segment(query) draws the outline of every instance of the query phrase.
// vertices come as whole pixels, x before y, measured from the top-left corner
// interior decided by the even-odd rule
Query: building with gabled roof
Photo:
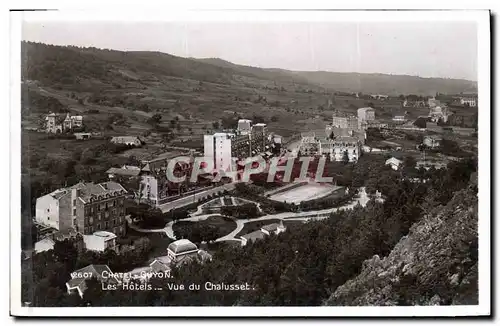
[[[275,234],[277,235],[278,234],[286,231],[286,227],[284,226],[283,221],[280,221],[280,223],[274,223],[263,226],[262,226],[260,230],[267,235]]]
[[[140,147],[142,144],[143,143],[139,137],[135,136],[115,136],[117,137],[112,137],[110,141],[115,144],[122,144],[132,146]]]
[[[387,160],[386,159],[385,165],[390,165],[390,166],[393,170],[397,170],[399,169],[403,162],[403,161],[398,159],[394,157],[392,157]]]
[[[112,179],[116,177],[116,176],[131,177],[138,177],[141,172],[141,168],[134,166],[129,166],[125,165],[120,168],[112,167],[105,172],[107,173],[109,178]]]
[[[107,265],[96,265],[92,264],[80,269],[75,271],[70,274],[71,278],[66,284],[68,294],[77,293],[83,298],[84,293],[87,288],[86,282],[91,279],[95,278],[99,282],[109,284],[119,284],[120,281],[114,274]]]
[[[55,241],[53,240],[49,237],[48,237],[39,241],[34,244],[34,251],[37,253],[52,250],[54,249]]]
[[[262,230],[258,230],[241,236],[241,244],[242,246],[246,246],[249,242],[255,242],[255,241],[264,239],[266,235]]]

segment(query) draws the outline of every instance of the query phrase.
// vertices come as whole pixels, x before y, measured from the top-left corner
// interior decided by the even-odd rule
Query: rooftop
[[[117,237],[114,233],[106,231],[98,231],[92,234],[95,236],[100,237],[108,239],[112,239]]]
[[[358,138],[350,136],[339,136],[334,139],[335,142],[358,142]]]
[[[261,228],[262,229],[267,231],[270,232],[277,230],[278,228],[282,227],[282,224],[280,223],[271,223],[273,224],[266,225]]]
[[[154,260],[150,265],[152,271],[155,272],[163,272],[171,269],[170,268],[167,264],[166,264],[158,260]]]
[[[114,174],[128,176],[137,176],[139,175],[141,170],[138,168],[137,170],[133,169],[120,168],[112,167],[105,172],[109,174]]]
[[[252,241],[260,239],[264,239],[266,235],[261,230],[257,230],[257,231],[252,232],[242,236],[242,238],[245,238],[248,242],[248,240],[252,240]]]
[[[386,159],[386,164],[392,163],[399,164],[403,162],[403,161],[398,159],[394,157],[389,158],[387,161]]]
[[[189,240],[187,239],[181,239],[171,243],[168,247],[169,250],[176,254],[180,254],[192,251],[198,250],[197,246]]]
[[[120,184],[112,181],[101,183],[100,184],[88,183],[79,183],[69,188],[70,189],[79,189],[78,197],[85,202],[94,199],[100,200],[112,196],[120,195],[128,192]]]

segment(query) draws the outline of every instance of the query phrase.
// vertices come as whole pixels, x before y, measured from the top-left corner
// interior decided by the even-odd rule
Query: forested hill
[[[460,79],[428,78],[424,78],[416,76],[360,73],[347,73],[320,71],[292,71],[281,69],[265,69],[241,65],[237,65],[227,61],[216,58],[198,59],[197,60],[222,67],[230,68],[237,71],[279,80],[286,79],[286,76],[293,76],[295,81],[317,85],[340,92],[360,92],[374,94],[398,95],[403,94],[433,95],[437,92],[447,94],[455,94],[471,92],[473,93],[477,92],[477,82]]]
[[[433,210],[423,219],[411,227],[409,234],[402,238],[387,257],[381,258],[377,255],[364,262],[361,273],[338,288],[326,302],[326,305],[336,305],[340,306],[351,305],[363,306],[370,305],[439,305],[478,305],[478,236],[477,225],[478,221],[477,174],[474,174],[468,187],[456,193],[452,200],[445,207]]]
[[[391,95],[406,94],[416,94],[425,96],[429,96],[433,95],[437,92],[447,94],[455,94],[471,92],[476,94],[477,90],[477,82],[460,79],[426,78],[406,75],[370,74],[350,73],[343,73],[318,71],[316,72],[294,72],[299,76],[304,78],[310,82],[334,89],[338,91],[349,92],[359,91],[359,92]]]
[[[437,93],[447,93],[474,92],[478,83],[464,80],[429,78],[376,74],[341,73],[325,72],[297,72],[280,69],[266,69],[235,64],[219,59],[203,59],[183,58],[159,52],[133,51],[128,52],[90,48],[55,46],[30,42],[22,42],[22,76],[24,80],[35,80],[46,86],[60,85],[75,91],[83,90],[90,85],[103,87],[125,81],[136,81],[138,88],[143,87],[140,82],[149,81],[161,82],[163,77],[174,77],[190,80],[228,85],[242,85],[259,87],[266,85],[295,88],[299,87],[315,90],[374,93],[393,95],[408,94],[430,95]]]

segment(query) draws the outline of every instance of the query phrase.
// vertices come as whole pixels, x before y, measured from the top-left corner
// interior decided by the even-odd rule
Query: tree
[[[342,160],[344,164],[350,163],[349,162],[349,157],[348,152],[346,149],[343,154],[343,156]]]
[[[148,123],[153,125],[157,125],[161,122],[162,118],[161,114],[154,114],[149,120],[148,118]]]

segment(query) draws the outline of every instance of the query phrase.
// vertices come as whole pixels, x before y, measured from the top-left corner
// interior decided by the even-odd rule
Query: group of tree
[[[102,253],[87,251],[76,242],[84,240],[73,239],[55,242],[54,249],[34,254],[31,258],[21,260],[21,301],[37,307],[53,307],[78,306],[84,304],[78,295],[67,295],[66,282],[71,279],[71,273],[90,264],[104,264],[109,266],[112,271],[128,271],[146,264],[153,247],[148,238],[142,237],[132,241],[132,249],[119,253],[108,249]]]
[[[139,227],[146,229],[156,229],[165,227],[166,224],[172,220],[171,218],[162,212],[157,208],[153,208],[146,204],[143,203],[139,204],[133,204],[127,205],[126,210],[126,214],[131,216],[131,217]]]
[[[252,203],[244,203],[246,204],[231,206],[223,206],[221,209],[221,214],[226,216],[230,216],[239,219],[249,219],[257,217],[260,215],[257,207],[256,204]]]
[[[51,112],[56,113],[66,113],[70,110],[65,106],[57,99],[51,96],[42,95],[38,92],[32,90],[23,85],[21,95],[21,104],[22,112],[27,114],[34,113],[42,113],[47,114]]]
[[[155,114],[152,116],[147,121],[148,123],[154,126],[158,125],[161,122],[162,118],[161,114]]]
[[[188,239],[194,243],[199,244],[202,242],[210,242],[215,240],[225,235],[218,226],[207,223],[188,222],[180,221],[174,223],[172,227],[174,232],[175,239]]]

